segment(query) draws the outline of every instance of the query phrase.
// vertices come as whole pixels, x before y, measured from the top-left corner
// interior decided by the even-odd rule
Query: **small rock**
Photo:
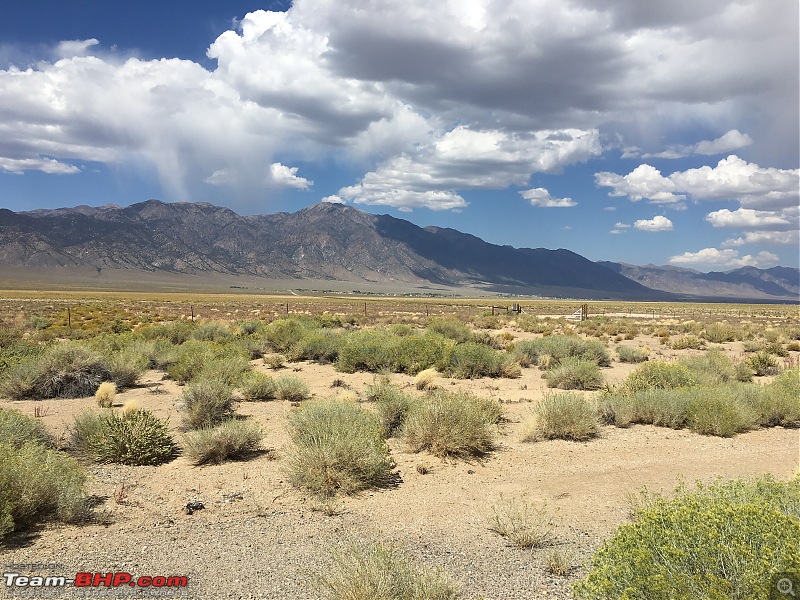
[[[204,509],[205,507],[203,503],[199,501],[193,501],[186,504],[185,509],[186,514],[189,515],[193,514],[194,511]]]

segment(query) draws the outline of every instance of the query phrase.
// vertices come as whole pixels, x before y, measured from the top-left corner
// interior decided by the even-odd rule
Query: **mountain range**
[[[242,216],[227,208],[204,203],[168,203],[152,199],[123,208],[115,205],[37,210],[17,213],[0,208],[0,267],[32,269],[86,268],[147,273],[242,276],[270,279],[316,280],[377,283],[420,288],[435,286],[551,296],[663,300],[708,297],[751,299],[797,300],[800,293],[800,270],[780,267],[764,270],[749,267],[723,273],[702,273],[688,269],[591,261],[567,249],[515,248],[490,244],[477,237],[448,228],[422,227],[388,215],[374,215],[343,204],[319,203],[294,213]]]

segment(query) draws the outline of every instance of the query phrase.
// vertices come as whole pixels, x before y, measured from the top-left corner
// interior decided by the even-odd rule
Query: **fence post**
[[[68,327],[71,331],[71,309],[68,305],[67,309],[68,315]]]

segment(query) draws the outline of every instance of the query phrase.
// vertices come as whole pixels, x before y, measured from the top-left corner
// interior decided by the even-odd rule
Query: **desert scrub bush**
[[[733,361],[729,358],[720,350],[716,349],[712,349],[701,355],[681,358],[677,363],[685,366],[692,372],[698,383],[704,385],[717,385],[726,383],[736,381],[739,375]]]
[[[279,400],[294,402],[299,402],[310,398],[310,391],[308,385],[296,376],[289,375],[285,375],[275,379],[275,397]]]
[[[791,369],[783,372],[770,383],[762,387],[758,387],[758,394],[755,400],[751,402],[751,406],[758,416],[758,424],[762,426],[774,426],[795,427],[800,426],[800,369]]]
[[[249,357],[243,349],[234,345],[223,346],[215,343],[190,340],[177,348],[175,361],[166,368],[168,376],[179,383],[186,383],[199,378],[220,379],[232,386],[237,384],[245,372],[250,369]]]
[[[345,550],[335,552],[333,571],[322,578],[323,590],[329,600],[456,600],[459,596],[458,588],[448,577],[439,571],[425,567],[417,567],[392,546],[388,546],[378,543],[368,545],[348,544]]]
[[[708,323],[701,335],[703,338],[712,343],[719,343],[732,342],[738,339],[743,339],[744,335],[742,331],[730,325],[723,323]]]
[[[196,340],[201,341],[223,343],[234,337],[234,334],[230,327],[222,323],[213,321],[196,324],[194,328],[191,332],[190,338]]]
[[[437,364],[446,356],[448,349],[452,347],[454,342],[437,333],[425,332],[426,333],[399,337],[395,338],[396,356],[393,363],[387,366],[394,372],[402,372],[414,375]]]
[[[271,353],[264,355],[263,360],[264,365],[273,370],[278,370],[284,368],[285,366],[286,357],[284,355],[277,353]]]
[[[413,374],[437,364],[454,343],[443,336],[435,333],[404,335],[395,335],[385,329],[369,329],[355,332],[347,336],[345,343],[341,346],[336,368],[344,372],[366,371],[377,372],[384,370]]]
[[[263,434],[260,426],[257,422],[250,420],[229,419],[212,428],[208,428],[187,432],[184,436],[184,454],[193,464],[198,465],[211,463],[218,464],[228,460],[239,460],[247,458],[260,450]]]
[[[537,506],[523,499],[502,499],[499,503],[491,507],[492,512],[489,518],[489,529],[505,538],[513,545],[520,548],[540,548],[550,543],[552,534],[552,521],[548,515],[545,505]]]
[[[352,494],[367,488],[388,485],[393,479],[392,472],[394,465],[387,445],[380,432],[380,425],[376,416],[354,403],[334,400],[325,400],[306,403],[289,415],[288,424],[294,447],[288,462],[289,477],[293,485],[303,488],[318,496],[331,497],[340,494]]]
[[[568,357],[560,361],[558,365],[546,371],[544,376],[548,387],[566,390],[592,390],[599,389],[603,383],[603,378],[599,368],[595,362],[575,357]]]
[[[52,446],[52,441],[50,437],[46,432],[41,422],[16,410],[0,407],[0,440],[5,443],[9,444],[15,448],[19,448],[26,443],[36,443],[45,446]]]
[[[169,432],[167,421],[159,419],[149,411],[139,410],[120,414],[109,411],[92,420],[94,424],[89,435],[80,445],[84,447],[95,461],[102,463],[116,463],[130,465],[157,465],[168,462],[177,456],[178,449]]]
[[[150,357],[132,348],[127,348],[110,355],[108,359],[108,367],[111,381],[117,386],[121,388],[125,388],[134,386],[140,377],[150,366]]]
[[[20,363],[6,372],[2,388],[3,393],[15,400],[31,398],[71,398],[91,396],[102,381],[110,379],[111,375],[105,359],[99,354],[77,342],[68,341],[53,345],[39,357]]]
[[[561,577],[565,577],[570,574],[573,568],[573,561],[571,553],[559,548],[551,548],[546,554],[544,558],[544,563],[545,571],[550,574]]]
[[[523,440],[528,442],[543,439],[562,439],[580,441],[596,436],[598,432],[598,421],[593,408],[589,401],[581,395],[573,393],[557,393],[545,395],[535,408],[532,419],[526,424]]]
[[[472,379],[484,377],[508,377],[512,378],[520,376],[520,370],[513,358],[506,353],[499,352],[483,344],[471,342],[454,345],[437,365],[438,369],[450,376],[462,379]]]
[[[682,336],[677,338],[673,338],[668,345],[672,349],[677,350],[690,349],[701,350],[706,347],[706,341],[700,338],[693,336]]]
[[[576,336],[560,335],[552,335],[532,340],[524,340],[515,345],[513,354],[522,365],[532,364],[547,367],[554,366],[570,356],[592,361],[599,366],[610,366],[610,360],[605,345],[595,340],[585,340]],[[549,357],[547,365],[542,364],[540,358],[545,356]]]
[[[233,403],[232,388],[225,383],[220,381],[202,379],[188,384],[182,393],[183,415],[184,425],[190,429],[200,429],[214,426],[233,417]]]
[[[112,382],[104,382],[100,384],[95,392],[95,400],[99,407],[104,408],[110,408],[113,404],[117,390],[116,385]]]
[[[502,409],[496,401],[466,392],[449,392],[442,390],[435,390],[412,404],[401,431],[404,440],[415,453],[425,450],[439,457],[451,456],[460,457],[480,456],[494,449],[493,425],[497,424],[502,416]]]
[[[34,441],[15,446],[4,438],[0,443],[0,538],[11,531],[23,528],[44,520],[53,519],[64,522],[77,522],[87,517],[89,512],[85,487],[86,475],[75,460],[57,451],[49,449]]]
[[[189,340],[192,334],[194,327],[191,323],[183,321],[174,321],[174,322],[155,325],[150,325],[140,328],[136,334],[147,340],[154,340],[159,339],[168,341],[171,345],[180,345]]]
[[[764,351],[759,351],[747,359],[746,363],[753,371],[756,376],[760,376],[773,375],[778,373],[779,369],[777,361],[768,353]]]
[[[415,400],[413,396],[406,394],[397,386],[385,381],[379,381],[367,387],[367,400],[375,402],[382,433],[386,438],[393,437],[400,431],[408,415]]]
[[[326,328],[314,331],[308,333],[287,351],[287,359],[291,361],[310,360],[326,363],[334,362],[338,358],[339,350],[344,334],[340,331]]]
[[[682,364],[659,361],[648,361],[631,373],[625,380],[622,387],[628,392],[634,392],[645,389],[669,389],[697,385],[697,379],[688,367]]]
[[[618,346],[617,352],[620,362],[627,363],[640,363],[648,360],[648,354],[644,349],[627,346]]]
[[[306,317],[298,317],[294,316],[276,320],[264,327],[263,334],[263,339],[267,348],[272,351],[278,353],[287,354],[293,346],[299,342],[307,335],[321,326],[313,319]]]
[[[453,319],[442,319],[438,318],[430,320],[427,326],[428,331],[439,334],[460,344],[473,341],[474,335],[471,329],[465,324]]]
[[[2,377],[3,373],[10,368],[24,361],[32,359],[38,356],[43,352],[44,348],[39,344],[16,336],[16,329],[0,327],[0,377]]]
[[[598,411],[601,421],[621,427],[626,427],[632,423],[647,424],[678,429],[685,427],[688,417],[689,399],[683,390],[651,388],[645,388],[635,392],[625,393],[611,392],[603,395],[598,402]]]
[[[415,377],[415,386],[418,390],[425,391],[431,391],[437,387],[435,380],[439,373],[434,369],[426,369],[419,372]]]
[[[277,386],[275,380],[268,375],[257,371],[251,371],[242,380],[239,388],[243,400],[248,401],[262,401],[275,399],[277,395]]]
[[[635,522],[623,525],[594,555],[592,568],[587,577],[575,585],[574,593],[576,600],[597,600],[611,598],[645,598],[649,600],[744,599],[771,597],[775,573],[796,571],[800,565],[800,520],[797,512],[800,484],[798,478],[785,483],[765,478],[751,482],[736,480],[716,483],[692,492],[680,488],[673,499],[656,499],[635,513]]]
[[[724,437],[730,437],[737,433],[747,431],[758,426],[758,416],[752,404],[746,396],[749,391],[757,392],[751,386],[735,385],[722,386],[707,386],[692,388],[684,391],[688,398],[687,419],[687,424],[690,429],[700,434]]]

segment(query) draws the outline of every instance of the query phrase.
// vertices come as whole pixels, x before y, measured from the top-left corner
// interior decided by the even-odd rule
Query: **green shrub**
[[[684,428],[688,419],[689,405],[689,399],[683,390],[675,389],[645,388],[633,393],[612,395],[601,398],[601,418],[606,422],[623,428],[631,423],[649,424],[676,429]]]
[[[86,410],[74,415],[72,423],[70,427],[70,435],[72,445],[79,453],[90,454],[95,441],[104,435],[105,422],[111,410],[104,410],[99,412],[90,410]]]
[[[382,434],[386,437],[394,437],[401,429],[416,398],[402,392],[397,386],[385,381],[380,381],[367,388],[367,399],[376,403],[376,407],[381,426]]]
[[[69,341],[56,344],[39,357],[27,360],[9,369],[5,374],[2,392],[13,400],[20,400],[30,398],[71,398],[91,396],[102,381],[111,379],[111,375],[107,363],[100,354],[76,342]]]
[[[701,336],[708,341],[714,343],[719,343],[732,342],[742,338],[743,336],[742,332],[731,326],[723,323],[709,323],[705,328]]]
[[[743,599],[772,597],[773,575],[780,572],[797,572],[800,567],[800,521],[798,511],[800,500],[800,481],[796,478],[786,484],[765,479],[749,483],[740,481],[720,482],[692,493],[680,489],[673,500],[657,499],[635,513],[635,523],[622,525],[594,556],[592,569],[587,577],[574,586],[576,600],[597,600],[611,598],[647,598],[651,600]]]
[[[17,447],[4,440],[0,442],[0,538],[10,531],[32,525],[40,521],[53,519],[64,522],[76,522],[88,517],[89,509],[84,488],[86,477],[76,461],[56,451],[48,449],[37,443],[25,443]]]
[[[617,348],[617,352],[620,362],[627,363],[640,363],[648,360],[648,353],[639,348],[635,348],[628,346],[620,346]]]
[[[778,371],[778,365],[776,360],[771,355],[764,351],[760,351],[748,358],[747,364],[753,371],[756,376],[776,375]]]
[[[758,418],[754,410],[747,401],[742,398],[743,386],[725,386],[723,387],[709,387],[693,388],[686,391],[689,398],[687,421],[688,427],[699,434],[729,437],[737,433],[752,429],[757,426]]]
[[[454,341],[458,344],[461,344],[474,341],[474,334],[468,326],[460,322],[453,319],[432,319],[427,326],[427,330],[431,332],[436,333]]]
[[[17,336],[17,331],[13,329],[0,327],[0,378],[10,368],[23,362],[36,358],[42,354],[43,348],[38,344]]]
[[[198,465],[210,463],[218,464],[226,460],[236,460],[246,458],[259,450],[263,435],[260,425],[256,422],[248,420],[231,419],[211,428],[197,430],[186,433],[184,437],[184,453],[193,464]]]
[[[780,374],[769,384],[759,388],[758,398],[750,404],[758,416],[758,424],[762,426],[774,426],[795,427],[800,426],[800,369],[791,369]]]
[[[159,419],[149,411],[138,410],[120,415],[110,412],[100,416],[99,429],[91,434],[86,441],[87,450],[98,463],[116,463],[130,465],[158,465],[172,460],[177,454],[177,446],[170,435],[167,423]]]
[[[150,365],[150,357],[147,355],[132,348],[128,348],[117,353],[111,355],[108,360],[108,367],[110,374],[110,379],[120,388],[131,387],[135,385],[139,378],[147,369]]]
[[[322,579],[327,597],[331,600],[453,600],[459,597],[457,587],[444,575],[437,570],[416,567],[393,547],[380,544],[373,544],[368,546],[351,544],[344,552],[334,553],[334,572]]]
[[[312,331],[319,328],[319,324],[310,318],[304,317],[286,317],[288,318],[279,319],[271,323],[264,328],[263,337],[267,346],[271,351],[279,353],[286,354],[299,342]]]
[[[199,429],[211,427],[231,418],[233,414],[233,398],[231,388],[223,382],[212,380],[199,380],[188,385],[184,391],[182,397],[184,412],[184,425],[190,429]]]
[[[430,368],[443,360],[448,350],[453,343],[440,334],[427,332],[421,335],[398,336],[393,340],[395,347],[395,355],[394,362],[386,366],[394,372],[402,372],[414,375],[423,370]]]
[[[675,350],[690,349],[701,350],[705,348],[706,344],[705,340],[694,336],[683,336],[671,340],[669,346]]]
[[[213,359],[213,354],[212,345],[208,343],[195,340],[191,340],[186,342],[176,349],[176,355],[173,361],[168,365],[166,370],[169,377],[179,383],[186,383],[197,377],[206,363]]]
[[[513,354],[522,365],[532,364],[547,368],[555,366],[568,357],[574,357],[592,361],[599,366],[610,366],[610,360],[605,345],[595,340],[585,340],[576,336],[566,335],[550,335],[539,339],[521,341],[514,347]],[[543,364],[542,357],[547,357],[548,364]]]
[[[354,332],[346,338],[345,343],[341,346],[336,368],[341,371],[351,373],[358,371],[378,372],[383,369],[396,370],[392,367],[398,363],[398,353],[395,341],[397,337],[384,330],[376,329],[368,329]]]
[[[175,361],[167,367],[167,373],[170,378],[180,383],[186,383],[199,378],[223,380],[228,386],[234,386],[240,381],[244,373],[250,369],[249,358],[243,349],[234,345],[223,346],[210,342],[191,340],[178,347]]]
[[[737,380],[737,370],[732,360],[725,355],[721,350],[713,349],[701,355],[681,358],[678,363],[687,367],[692,373],[699,384],[708,385],[718,385],[723,384]]]
[[[586,360],[576,357],[569,357],[561,360],[559,364],[546,372],[545,377],[548,387],[569,390],[590,390],[599,389],[603,383],[603,377],[596,363],[590,360]]]
[[[240,388],[243,400],[248,401],[259,401],[275,399],[277,395],[277,386],[273,378],[268,375],[257,371],[249,372],[243,379]]]
[[[37,443],[44,446],[48,446],[52,445],[52,441],[46,432],[41,422],[16,410],[0,407],[0,441],[9,444],[15,448],[19,448],[26,443]]]
[[[295,448],[289,460],[290,481],[296,486],[304,488],[318,496],[331,497],[337,494],[351,494],[370,487],[380,487],[391,482],[394,463],[390,456],[387,444],[381,436],[377,417],[354,403],[334,400],[307,402],[289,415],[289,429]]]
[[[489,529],[505,538],[513,545],[520,548],[540,548],[550,543],[552,535],[552,522],[547,514],[546,507],[542,506],[537,507],[525,500],[510,499],[512,500],[503,500],[498,504],[492,506]]]
[[[194,328],[193,324],[185,321],[174,321],[174,322],[155,325],[149,325],[138,330],[137,334],[146,340],[165,340],[174,345],[181,345],[190,339]]]
[[[509,355],[497,351],[483,344],[468,342],[454,346],[450,349],[443,361],[438,364],[437,368],[444,373],[457,378],[470,379],[485,377],[519,376],[519,371],[512,368],[513,359]]]
[[[494,448],[492,426],[498,422],[502,415],[501,407],[496,401],[464,392],[447,392],[443,390],[436,390],[418,401],[413,403],[402,428],[402,437],[415,453],[426,450],[437,456],[443,457],[447,456],[466,457],[485,454]]]
[[[690,369],[684,365],[676,363],[668,363],[661,361],[648,361],[634,371],[628,376],[623,384],[624,389],[629,392],[634,392],[645,389],[669,389],[697,385],[697,379]]]
[[[239,384],[243,379],[245,375],[251,368],[248,358],[237,352],[223,353],[210,360],[203,365],[195,379],[208,379],[221,381],[233,387]]]
[[[310,391],[308,385],[303,381],[297,377],[290,375],[287,375],[276,378],[275,382],[275,397],[279,400],[294,402],[299,402],[310,398]]]
[[[218,322],[211,321],[199,324],[195,326],[191,333],[190,338],[194,340],[221,343],[225,342],[233,338],[234,334],[228,326]]]
[[[338,358],[339,352],[339,348],[342,342],[342,334],[340,331],[328,329],[322,329],[308,333],[288,350],[287,357],[290,361],[311,360],[327,363],[334,362]]]
[[[592,407],[587,399],[580,395],[573,393],[558,393],[546,395],[535,408],[534,417],[523,441],[534,441],[540,439],[563,439],[581,441],[594,437],[598,432],[598,422]]]

